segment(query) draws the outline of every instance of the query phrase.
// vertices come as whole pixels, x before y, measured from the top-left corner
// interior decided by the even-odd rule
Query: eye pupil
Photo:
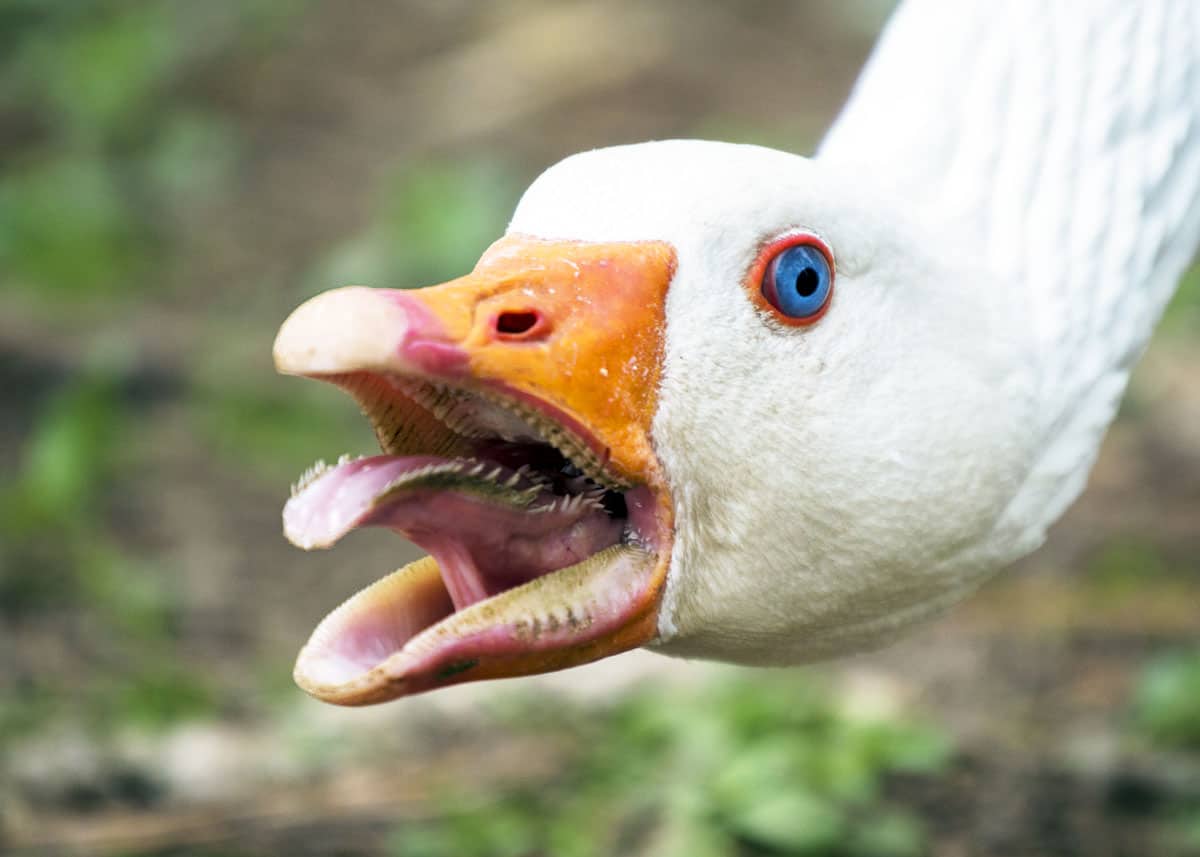
[[[820,286],[820,276],[814,268],[810,267],[805,267],[798,272],[795,282],[795,290],[802,297],[810,297],[815,294]]]

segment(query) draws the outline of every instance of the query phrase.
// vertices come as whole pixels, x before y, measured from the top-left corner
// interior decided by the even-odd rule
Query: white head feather
[[[755,663],[795,662],[874,645],[968,593],[990,572],[1033,548],[1082,485],[1133,363],[1200,236],[1200,4],[1155,0],[1130,11],[1112,0],[1047,11],[1041,3],[948,5],[922,0],[908,3],[892,24],[839,125],[816,161],[752,146],[673,140],[574,155],[546,172],[526,191],[509,232],[591,241],[660,240],[675,246],[679,265],[668,296],[665,364],[653,435],[676,502],[676,541],[658,630],[664,650]],[[829,313],[809,329],[785,328],[754,307],[742,283],[762,244],[797,228],[820,235],[836,257],[836,289]],[[995,116],[980,133],[980,99]],[[1093,77],[1088,70],[1108,65],[1125,71]],[[939,62],[940,45],[956,45]]]

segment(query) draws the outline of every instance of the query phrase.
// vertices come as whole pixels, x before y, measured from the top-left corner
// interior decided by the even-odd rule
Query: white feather
[[[759,663],[795,662],[881,644],[904,627],[959,600],[991,572],[1040,544],[1047,527],[1080,491],[1127,377],[1200,237],[1200,3],[1183,0],[983,3],[910,0],[893,19],[842,117],[814,161],[758,147],[675,140],[601,150],[571,157],[545,172],[523,196],[509,232],[589,241],[658,240],[673,244],[679,264],[669,292],[663,380],[652,434],[675,500],[677,532],[660,621],[660,647],[669,652]],[[838,273],[832,307],[819,325],[786,330],[753,308],[742,283],[761,243],[797,227],[819,234],[833,250]]]

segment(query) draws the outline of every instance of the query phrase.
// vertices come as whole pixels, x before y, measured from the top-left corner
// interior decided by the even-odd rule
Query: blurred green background
[[[99,855],[691,855],[1167,855],[1200,853],[1200,329],[1200,276],[1190,273],[1139,371],[1086,494],[1039,552],[950,616],[890,651],[804,672],[746,672],[634,654],[554,677],[462,687],[372,710],[335,710],[309,700],[290,684],[290,660],[320,616],[349,593],[413,556],[391,535],[361,532],[332,554],[303,555],[282,542],[278,514],[289,482],[315,458],[373,449],[369,430],[340,393],[273,375],[268,352],[277,324],[304,298],[337,284],[424,285],[462,273],[501,231],[521,189],[543,168],[575,150],[654,138],[701,135],[810,151],[841,103],[891,4],[882,0],[801,3],[465,2],[95,0],[0,0],[0,853]]]

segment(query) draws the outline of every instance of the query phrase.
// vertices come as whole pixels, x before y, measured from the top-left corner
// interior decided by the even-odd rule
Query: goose
[[[749,145],[673,139],[574,154],[546,170],[523,194],[508,227],[469,273],[444,284],[412,290],[347,286],[315,296],[287,317],[273,345],[278,371],[337,384],[355,399],[377,434],[382,454],[313,466],[296,485],[283,513],[285,536],[302,549],[327,548],[357,527],[390,527],[429,553],[354,595],[320,622],[296,660],[296,682],[319,700],[348,705],[376,703],[461,682],[550,672],[644,646],[666,654],[754,665],[796,664],[879,647],[966,597],[995,571],[1033,550],[1082,488],[1133,367],[1200,239],[1200,4],[1187,0],[954,3],[908,0],[894,13],[841,114],[812,158]]]

